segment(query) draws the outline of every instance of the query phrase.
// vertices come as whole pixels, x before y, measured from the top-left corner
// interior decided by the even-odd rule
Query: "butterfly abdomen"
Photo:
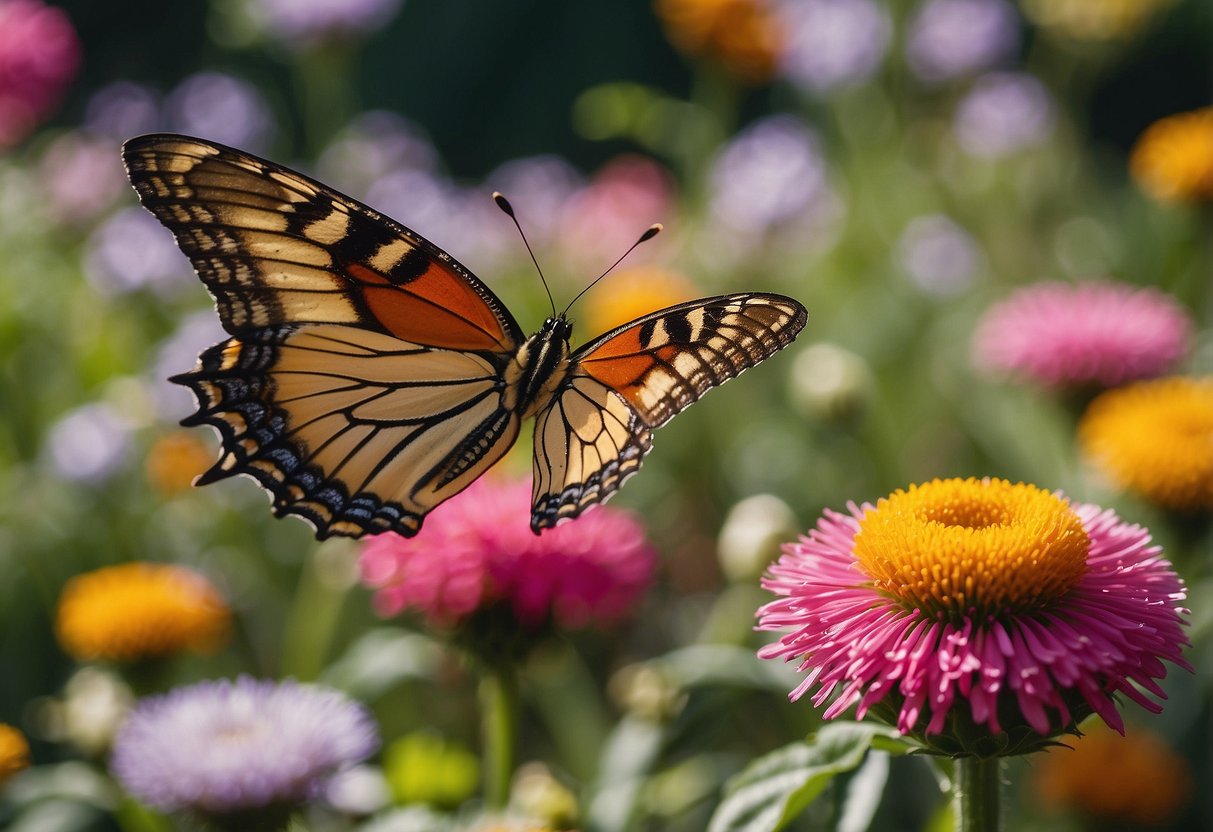
[[[569,366],[571,325],[562,317],[548,318],[540,331],[527,340],[515,355],[511,370],[507,375],[507,382],[518,392],[513,404],[523,418],[531,416],[546,405],[567,374]]]

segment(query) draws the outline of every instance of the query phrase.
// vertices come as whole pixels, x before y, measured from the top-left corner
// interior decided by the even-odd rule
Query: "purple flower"
[[[0,150],[22,141],[57,105],[79,65],[81,48],[77,35],[66,13],[60,9],[47,6],[37,0],[0,0]]]
[[[815,92],[826,92],[833,89],[862,82],[872,75],[886,54],[892,30],[890,19],[885,9],[871,0],[792,0],[780,4],[778,11],[785,37],[782,65],[784,73],[792,80]]]
[[[978,79],[973,88],[959,104],[954,117],[953,130],[961,147],[974,156],[997,158],[1040,143],[1048,137],[1053,127],[1053,108],[1050,96],[1042,83],[1032,76],[1020,73],[992,73]]]
[[[174,333],[167,338],[158,346],[151,371],[152,378],[149,386],[158,417],[174,423],[195,410],[196,400],[192,392],[187,388],[167,381],[170,376],[180,373],[194,366],[199,355],[204,349],[227,339],[229,335],[222,327],[213,309],[195,312],[185,318]]]
[[[928,0],[919,9],[911,22],[906,46],[907,60],[912,71],[924,81],[940,82],[993,66],[1013,53],[1018,43],[1018,18],[1012,6],[1002,0]]]
[[[124,466],[130,457],[132,427],[129,421],[111,404],[99,402],[84,405],[68,412],[50,427],[46,441],[50,464],[57,474],[65,479],[87,483],[96,483],[105,479]]]
[[[1044,282],[1018,290],[986,311],[976,328],[973,339],[974,362],[980,367],[1023,377],[1049,387],[1097,385],[1105,388],[1169,372],[1187,352],[1193,331],[1189,313],[1172,298],[1155,289],[1107,281],[1082,283]]]
[[[379,746],[377,730],[366,708],[336,690],[293,682],[260,681],[244,676],[235,681],[223,680],[200,683],[141,701],[119,731],[114,743],[111,767],[116,777],[137,799],[166,812],[186,811],[214,818],[275,810],[289,811],[317,797],[333,774],[366,758]]]
[[[136,205],[117,212],[91,234],[85,246],[84,271],[87,278],[101,292],[120,293],[148,288],[163,291],[188,285],[192,272],[188,261],[182,256],[171,234],[151,215]]]
[[[106,136],[99,136],[81,131],[74,131],[58,137],[47,149],[39,161],[40,180],[48,198],[51,212],[59,222],[81,224],[93,220],[128,192],[128,181],[123,170],[119,143]]]
[[[1113,697],[1128,699],[1157,714],[1162,708],[1151,697],[1166,698],[1156,680],[1166,677],[1165,661],[1192,670],[1182,657],[1185,587],[1145,529],[1121,521],[1114,512],[1091,505],[1076,505],[1036,487],[997,479],[935,480],[843,513],[828,511],[809,535],[788,546],[762,585],[780,597],[759,609],[760,629],[782,633],[760,656],[797,662],[805,676],[791,698],[809,693],[829,720],[856,706],[858,719],[875,709],[901,730],[952,753],[971,752],[1006,730],[1020,752],[1031,749],[1093,712],[1120,733],[1125,729]]]
[[[723,150],[713,163],[710,174],[712,215],[725,226],[747,234],[758,234],[803,215],[827,189],[825,162],[821,154],[817,136],[795,118],[785,115],[775,115],[757,121],[739,133]]]
[[[981,252],[973,237],[948,217],[941,215],[928,215],[915,218],[908,223],[897,243],[897,251],[902,267],[913,282],[926,293],[938,296],[955,295],[972,285],[981,260]]]
[[[170,129],[190,135],[204,136],[209,139],[244,149],[259,150],[267,143],[273,127],[268,105],[255,87],[241,79],[218,72],[200,72],[185,79],[169,96],[166,104]]]
[[[353,38],[375,31],[390,22],[402,5],[403,0],[344,0],[338,3],[331,0],[250,0],[250,11],[255,21],[263,30],[277,39],[296,46],[306,46],[321,42]]]
[[[316,167],[320,179],[359,199],[366,199],[368,193],[378,180],[398,170],[435,171],[439,164],[438,153],[422,129],[398,114],[386,111],[368,111],[357,116],[336,136],[320,155]]]
[[[160,95],[149,87],[129,81],[115,81],[101,88],[90,97],[86,105],[84,126],[91,134],[108,137],[120,143],[131,137],[157,130],[161,125],[161,106]]]

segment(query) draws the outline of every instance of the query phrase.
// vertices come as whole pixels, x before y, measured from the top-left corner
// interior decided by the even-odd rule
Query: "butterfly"
[[[198,408],[182,425],[212,425],[222,438],[219,458],[197,485],[244,473],[269,492],[275,515],[298,515],[311,523],[318,537],[418,532],[428,512],[472,483],[512,447],[526,418],[534,417],[532,529],[536,534],[609,498],[638,467],[651,447],[651,433],[706,392],[789,345],[808,319],[805,307],[789,297],[760,293],[731,294],[678,304],[616,328],[571,351],[571,322],[556,313],[528,338],[502,302],[464,266],[422,236],[301,173],[214,142],[169,133],[133,138],[122,147],[125,166],[140,200],[173,234],[211,294],[228,338],[202,352],[194,369],[170,379],[193,390]]]

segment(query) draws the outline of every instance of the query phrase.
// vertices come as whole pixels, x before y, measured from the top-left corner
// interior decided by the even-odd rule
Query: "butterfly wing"
[[[773,294],[748,293],[698,300],[657,311],[605,334],[579,349],[571,358],[571,370],[546,407],[538,412],[535,433],[532,528],[539,531],[610,497],[640,465],[651,444],[651,433],[712,389],[767,358],[792,342],[807,320],[807,310],[793,299]]]
[[[200,407],[184,424],[210,424],[219,431],[223,446],[219,462],[199,479],[203,483],[238,474],[250,475],[271,493],[275,514],[297,514],[312,522],[319,537],[391,531],[415,535],[426,512],[467,485],[508,450],[518,432],[519,418],[505,403],[504,369],[524,337],[503,304],[461,264],[414,232],[308,177],[245,153],[203,140],[161,133],[127,141],[123,153],[129,176],[143,204],[172,232],[213,296],[223,326],[233,337],[203,352],[195,369],[173,379],[194,390]]]

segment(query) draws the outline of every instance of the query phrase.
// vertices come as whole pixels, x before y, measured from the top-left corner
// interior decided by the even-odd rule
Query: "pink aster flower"
[[[780,598],[759,609],[759,629],[783,633],[759,655],[798,662],[806,677],[790,696],[795,700],[808,693],[829,720],[855,706],[858,718],[875,709],[901,730],[954,752],[974,750],[973,742],[1006,731],[1021,751],[1071,727],[1092,711],[1123,734],[1114,698],[1126,698],[1155,713],[1162,709],[1151,697],[1166,698],[1157,681],[1167,674],[1162,660],[1192,670],[1182,656],[1184,586],[1145,529],[1121,521],[1113,511],[1077,504],[1033,486],[994,479],[936,480],[864,506],[849,505],[849,514],[828,511],[808,536],[788,545],[762,584]]]
[[[15,145],[26,137],[58,104],[80,61],[80,44],[69,17],[60,9],[47,6],[37,0],[0,0],[0,148]]]
[[[1105,281],[1080,283],[1046,282],[1023,288],[988,309],[976,328],[973,345],[975,363],[982,367],[1021,376],[1050,387],[1087,386],[1113,387],[1128,381],[1161,375],[1172,369],[1187,351],[1192,329],[1188,313],[1172,298],[1154,289]]]
[[[530,529],[530,487],[524,482],[501,482],[490,477],[482,479],[429,515],[421,532],[411,539],[390,532],[370,538],[363,546],[360,562],[363,582],[376,590],[374,601],[378,614],[387,617],[413,609],[437,626],[455,625],[479,611],[503,602],[523,629],[534,630],[549,622],[566,629],[614,623],[631,611],[652,579],[657,556],[639,523],[628,512],[598,506],[575,521],[534,536]]]

